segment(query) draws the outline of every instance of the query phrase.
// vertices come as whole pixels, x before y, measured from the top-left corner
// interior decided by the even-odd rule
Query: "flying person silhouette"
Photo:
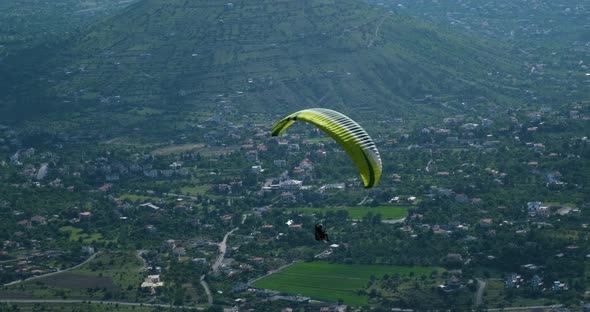
[[[315,225],[315,239],[319,241],[323,241],[330,242],[328,235],[323,229],[323,228],[322,224],[319,224],[319,223]]]

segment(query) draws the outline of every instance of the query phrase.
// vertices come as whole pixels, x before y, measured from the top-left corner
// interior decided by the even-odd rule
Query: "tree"
[[[209,308],[208,307],[206,311],[209,312],[222,312],[224,311],[223,306],[215,304],[213,306],[212,304]]]

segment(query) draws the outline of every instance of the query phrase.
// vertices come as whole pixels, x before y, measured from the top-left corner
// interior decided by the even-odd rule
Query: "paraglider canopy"
[[[348,117],[340,113],[333,110],[322,108],[312,108],[299,111],[291,114],[279,121],[272,131],[272,136],[278,136],[297,120],[304,121],[314,125],[324,131],[338,143],[346,152],[356,166],[363,181],[365,188],[373,188],[377,183],[381,175],[382,168],[382,164],[379,152],[373,140],[363,128],[357,123]]]

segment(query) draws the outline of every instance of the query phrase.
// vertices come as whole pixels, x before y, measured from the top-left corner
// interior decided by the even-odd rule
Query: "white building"
[[[164,284],[165,283],[160,280],[160,276],[158,275],[148,275],[144,280],[141,285],[141,288],[152,288],[162,287]]]

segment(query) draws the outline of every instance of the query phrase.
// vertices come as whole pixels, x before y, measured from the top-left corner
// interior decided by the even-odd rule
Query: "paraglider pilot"
[[[322,224],[319,224],[319,223],[315,225],[315,239],[319,241],[325,241],[330,242],[328,235],[323,229],[323,228]]]

